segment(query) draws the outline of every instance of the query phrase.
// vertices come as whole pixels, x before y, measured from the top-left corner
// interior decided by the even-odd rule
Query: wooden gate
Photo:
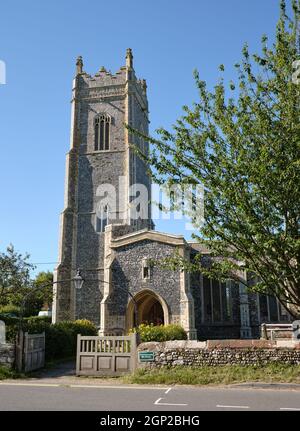
[[[31,334],[25,333],[24,342],[24,371],[27,372],[35,370],[43,367],[45,363],[45,333],[37,334]]]
[[[16,364],[18,371],[30,372],[44,367],[45,361],[45,333],[37,334],[30,334],[26,332],[25,335],[21,330],[17,341],[16,358]]]
[[[94,376],[105,375],[109,375],[114,376],[126,374],[134,371],[136,367],[136,349],[137,345],[135,333],[130,336],[106,336],[102,337],[96,336],[84,336],[78,335],[77,342],[76,375]]]

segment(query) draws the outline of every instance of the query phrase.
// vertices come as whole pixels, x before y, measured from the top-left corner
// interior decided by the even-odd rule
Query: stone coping
[[[141,241],[146,240],[163,243],[176,246],[183,246],[187,244],[183,236],[168,234],[146,229],[137,232],[133,232],[111,240],[111,248],[116,248],[131,244],[137,242]]]
[[[300,350],[300,342],[291,340],[276,340],[272,341],[268,340],[256,340],[258,339],[240,340],[209,340],[202,342],[192,340],[157,342],[151,342],[143,343],[138,346],[138,351],[145,351],[147,350],[157,352],[156,351],[177,349],[188,350],[193,349],[204,350],[227,349],[291,349]]]
[[[286,348],[300,348],[300,343],[292,340],[273,340],[275,341],[267,340],[262,340],[251,339],[247,340],[207,340],[207,349],[212,350],[210,349],[224,348],[245,349],[251,348],[263,349]]]
[[[138,350],[144,350],[156,351],[172,349],[206,349],[206,342],[200,342],[192,340],[184,340],[180,341],[176,341],[156,342],[152,342],[142,343],[138,346]]]

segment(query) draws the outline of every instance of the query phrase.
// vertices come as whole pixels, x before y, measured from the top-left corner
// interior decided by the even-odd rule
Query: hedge
[[[76,355],[77,335],[79,334],[89,336],[93,336],[97,335],[97,329],[94,324],[87,320],[79,320],[75,321],[65,321],[50,325],[45,331],[46,335],[46,359],[49,360],[61,358],[74,356]]]
[[[19,306],[12,304],[7,304],[7,305],[0,307],[0,314],[11,314],[17,316],[15,317],[19,316],[20,312],[20,306]]]
[[[0,313],[0,320],[5,322],[6,328],[6,341],[9,342],[14,342],[15,340],[18,329],[18,324],[19,320],[17,317],[13,317],[5,313]]]
[[[152,325],[141,324],[134,331],[139,333],[141,343],[142,342],[148,342],[152,341],[157,342],[169,341],[178,340],[187,340],[187,335],[185,331],[181,326],[173,324],[164,326],[165,325],[156,326]]]
[[[45,332],[46,346],[45,345],[46,351],[45,352],[46,360],[51,360],[75,356],[76,354],[76,350],[77,334],[92,336],[97,335],[97,328],[93,323],[87,320],[67,321],[63,321],[55,324],[51,324],[51,318],[42,316],[43,317],[35,317],[25,318],[23,320],[23,330],[32,334]],[[4,321],[6,325],[6,338],[10,343],[15,341],[18,329],[19,319],[8,316],[4,314],[0,314],[0,320]]]
[[[35,333],[40,333],[45,331],[51,324],[51,318],[44,316],[40,317],[36,316],[31,317],[23,318],[23,328],[24,332]],[[6,340],[9,342],[14,342],[17,334],[20,321],[18,317],[13,317],[5,313],[0,313],[0,320],[4,321],[6,328]]]

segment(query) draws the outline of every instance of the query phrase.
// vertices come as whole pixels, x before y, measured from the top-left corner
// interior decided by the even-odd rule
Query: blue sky
[[[74,74],[76,57],[82,54],[86,71],[92,75],[103,65],[114,73],[123,63],[127,46],[133,49],[135,70],[138,77],[147,79],[151,126],[152,131],[161,126],[169,128],[181,113],[181,107],[198,99],[193,79],[193,69],[198,68],[201,77],[212,87],[219,78],[218,65],[224,63],[228,80],[234,76],[234,64],[240,60],[242,45],[247,41],[252,51],[259,51],[261,35],[265,33],[273,37],[279,11],[277,0],[151,0],[115,0],[111,2],[100,0],[90,0],[86,2],[75,0],[52,0],[51,2],[32,0],[2,2],[0,16],[0,60],[5,61],[7,70],[7,85],[0,85],[0,138],[1,150],[0,179],[1,189],[0,212],[0,252],[11,242],[21,252],[29,251],[32,262],[56,262],[58,252],[59,214],[63,208],[65,155],[69,148],[71,83]],[[156,224],[158,230],[189,235],[178,222],[161,222]],[[53,269],[54,264],[38,266],[38,270]]]

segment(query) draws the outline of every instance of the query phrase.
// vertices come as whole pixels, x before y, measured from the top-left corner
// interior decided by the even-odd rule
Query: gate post
[[[81,343],[81,334],[78,334],[77,337],[77,345],[76,362],[76,375],[79,375],[80,373],[80,359]]]
[[[23,359],[24,339],[24,335],[23,330],[19,330],[19,331],[16,337],[16,368],[18,372],[22,372],[23,364]]]
[[[268,340],[267,327],[267,326],[264,322],[261,326],[261,339]]]
[[[296,321],[295,320],[292,324],[292,334],[293,340],[298,341],[300,340],[300,320]]]
[[[131,371],[134,372],[137,367],[137,347],[139,339],[139,334],[137,333],[133,333],[131,336],[131,355],[132,367]]]
[[[23,351],[23,367],[25,372],[27,372],[28,360],[28,332],[25,332],[24,336]]]

